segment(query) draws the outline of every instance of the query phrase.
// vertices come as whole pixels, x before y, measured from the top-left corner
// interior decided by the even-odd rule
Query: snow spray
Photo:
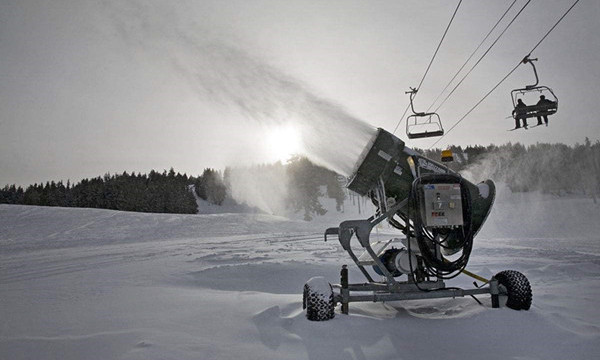
[[[285,168],[280,162],[271,166],[238,167],[230,168],[228,183],[231,197],[240,203],[247,204],[256,207],[269,214],[274,215],[288,215],[286,200],[288,196],[288,176]]]
[[[111,16],[119,34],[132,46],[139,48],[154,58],[159,57],[168,62],[189,84],[202,99],[233,109],[261,125],[273,125],[292,124],[300,134],[305,156],[315,163],[326,167],[348,177],[363,149],[376,131],[373,127],[351,115],[340,106],[314,93],[305,84],[237,46],[222,36],[215,35],[191,21],[185,21],[186,16],[175,14],[172,8],[165,9],[163,4],[156,4],[130,2],[111,4]]]
[[[199,67],[191,67],[184,71],[191,72],[195,88],[202,94],[227,105],[233,106],[249,117],[263,124],[292,124],[300,133],[305,155],[315,163],[326,167],[348,177],[361,152],[375,132],[374,128],[347,113],[344,109],[332,102],[316,95],[299,81],[237,49],[221,44],[209,44],[210,51],[205,51],[202,59],[195,59],[206,63]]]

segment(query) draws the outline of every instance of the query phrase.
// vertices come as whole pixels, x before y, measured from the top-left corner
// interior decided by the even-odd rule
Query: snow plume
[[[285,215],[286,211],[286,202],[288,183],[287,173],[285,168],[280,162],[273,165],[248,167],[244,168],[229,168],[227,181],[231,197],[240,203],[256,207],[269,214],[276,215]]]
[[[501,175],[503,173],[502,164],[510,160],[510,154],[507,152],[498,152],[486,155],[460,172],[463,177],[475,183],[489,179],[496,181],[504,181]]]
[[[543,190],[538,187],[541,173],[535,171],[541,165],[551,161],[552,155],[548,154],[546,158],[535,158],[525,155],[526,148],[519,144],[513,145],[509,143],[498,148],[480,157],[471,165],[461,172],[464,177],[471,180],[475,183],[487,179],[491,179],[497,183],[505,184],[510,191],[519,192],[533,190]]]
[[[185,73],[201,96],[208,97],[225,105],[234,107],[248,117],[267,125],[292,124],[300,133],[302,145],[306,156],[316,163],[344,175],[349,176],[361,152],[374,133],[374,128],[351,116],[339,106],[310,92],[303,84],[240,50],[223,44],[206,44],[206,48],[190,42],[188,47],[197,46],[196,51],[205,55],[201,58],[194,58],[194,63],[201,62],[201,66],[178,63],[176,68]]]
[[[518,143],[514,145],[510,143],[494,149],[463,172],[466,178],[481,179],[490,178],[496,181],[505,182],[513,192],[539,191],[558,195],[566,193],[578,194],[585,193],[594,194],[596,185],[594,179],[598,179],[593,164],[593,155],[590,146],[577,146],[573,149],[563,144],[546,144],[540,143],[526,147]]]
[[[256,121],[260,125],[272,125],[291,124],[299,130],[305,154],[314,162],[344,175],[349,176],[361,152],[375,132],[374,128],[354,117],[338,105],[317,95],[301,82],[246,51],[229,38],[215,35],[192,21],[185,21],[189,16],[167,7],[169,3],[128,2],[127,4],[115,3],[109,7],[118,32],[131,45],[156,58],[166,61],[188,82],[200,98],[218,104]]]

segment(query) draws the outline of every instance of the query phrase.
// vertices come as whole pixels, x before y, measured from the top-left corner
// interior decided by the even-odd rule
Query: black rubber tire
[[[304,285],[303,296],[303,309],[306,309],[306,316],[309,321],[326,321],[334,318],[335,314],[335,306],[333,289],[329,283],[322,277],[316,277],[311,279]],[[323,289],[329,289],[324,293]]]
[[[507,270],[497,273],[495,277],[498,280],[499,284],[505,286],[507,293],[507,297],[506,306],[515,310],[529,310],[532,303],[532,292],[530,284],[527,278],[520,272],[513,270]]]

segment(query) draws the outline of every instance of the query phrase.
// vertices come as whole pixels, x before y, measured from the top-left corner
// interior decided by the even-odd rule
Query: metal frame
[[[536,68],[533,62],[534,61],[538,61],[538,58],[530,59],[528,54],[522,59],[521,63],[525,64],[529,63],[532,66],[536,80],[535,84],[526,86],[527,89],[531,89],[537,87],[539,80]]]
[[[406,133],[408,138],[413,139],[429,137],[442,136],[444,132],[439,115],[436,113],[415,113],[415,114],[408,116],[406,122]],[[411,131],[417,128],[426,126],[431,124],[432,125],[437,125],[437,130],[431,131],[417,131],[419,132]],[[420,118],[427,118],[425,121],[419,122]]]
[[[521,62],[524,64],[531,63],[535,77],[535,84],[527,85],[523,88],[511,90],[511,99],[514,107],[516,110],[517,100],[517,95],[531,93],[536,91],[552,95],[554,104],[545,106],[533,105],[529,105],[523,108],[523,113],[516,114],[518,113],[513,110],[513,118],[531,118],[541,116],[548,116],[556,113],[558,109],[558,99],[552,89],[546,86],[538,86],[539,82],[538,74],[535,66],[533,62],[538,60],[537,58],[530,59],[528,54]]]
[[[441,120],[438,114],[434,112],[429,113],[421,112],[417,112],[414,110],[413,99],[419,89],[414,88],[410,88],[410,91],[405,92],[406,94],[410,94],[410,104],[413,114],[408,116],[406,120],[406,131],[407,137],[411,139],[441,136],[445,133],[442,125]],[[437,125],[438,129],[433,131],[424,131],[410,132],[411,128],[420,127],[426,126],[430,124],[434,124]],[[426,118],[428,119],[420,123],[419,121],[420,118]],[[411,125],[411,121],[413,122]]]
[[[493,308],[499,308],[499,296],[501,290],[497,280],[493,277],[487,284],[488,286],[472,289],[446,288],[444,281],[439,278],[435,281],[428,280],[415,283],[412,276],[408,276],[408,281],[397,281],[381,261],[372,246],[370,239],[370,234],[375,226],[384,220],[392,216],[399,210],[407,206],[408,198],[392,206],[384,212],[380,212],[379,216],[373,216],[364,220],[350,220],[342,222],[338,227],[327,229],[324,236],[327,242],[327,235],[337,235],[343,249],[347,251],[351,258],[368,281],[364,283],[350,284],[348,280],[348,270],[346,264],[342,267],[340,284],[332,284],[333,287],[339,289],[339,293],[335,294],[334,301],[342,304],[342,313],[348,314],[350,302],[370,302],[460,297],[487,294],[491,295]],[[375,264],[384,275],[385,281],[376,282],[365,268],[366,262],[361,262],[352,249],[351,241],[355,234],[358,242],[371,259],[367,264]],[[464,271],[465,275],[474,276],[470,272]],[[354,292],[360,292],[360,294],[351,294]],[[372,294],[364,294],[369,291]]]
[[[547,115],[545,116],[551,115],[556,113],[558,109],[558,99],[552,90],[552,89],[546,86],[538,86],[531,88],[525,87],[527,88],[516,89],[511,91],[511,96],[513,104],[513,107],[515,107],[515,111],[513,111],[512,115],[515,120],[518,115],[521,118],[530,118]],[[517,95],[522,94],[530,93],[536,91],[548,94],[548,93],[552,95],[554,104],[548,105],[529,105],[523,108],[521,113],[516,111]]]

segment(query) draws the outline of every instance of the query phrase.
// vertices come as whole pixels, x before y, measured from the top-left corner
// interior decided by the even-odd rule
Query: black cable
[[[499,19],[479,44],[462,65],[459,69],[450,80],[443,89],[433,102],[427,109],[426,112],[430,112],[429,111],[439,99],[442,95],[452,83],[467,64],[473,57],[483,44],[504,18],[517,1],[518,0],[513,0],[513,1]]]
[[[433,143],[429,148],[430,149],[438,143],[442,139],[463,120],[481,103],[503,82],[522,64],[522,61],[518,61],[520,62],[497,84],[477,103],[460,119],[442,136]],[[556,27],[573,8],[580,0],[576,0],[571,6],[552,27],[532,49],[527,56],[530,56],[531,54],[547,37]]]
[[[529,53],[529,56],[546,38],[556,27],[563,19],[574,7],[579,1],[580,0],[576,0],[571,6],[561,17],[555,24],[542,38],[533,48]]]
[[[401,115],[400,119],[397,124],[392,133],[393,134],[395,134],[403,119],[407,112],[410,107],[410,103],[409,103],[406,108],[403,114]]]
[[[444,279],[450,279],[456,276],[466,267],[472,248],[473,242],[472,219],[472,212],[470,194],[463,180],[460,176],[452,174],[433,174],[421,176],[413,182],[411,193],[418,194],[418,188],[424,183],[440,182],[441,183],[456,183],[460,184],[462,197],[463,213],[463,225],[458,229],[454,229],[454,235],[460,238],[460,245],[462,249],[462,253],[460,257],[454,261],[450,261],[442,256],[439,260],[431,250],[430,245],[433,244],[435,249],[435,239],[429,237],[425,231],[420,212],[417,210],[413,217],[414,228],[421,256],[424,260],[429,275]],[[416,196],[412,196],[414,208],[418,209]]]
[[[419,84],[416,89],[418,90],[422,87],[421,86],[424,81],[427,74],[436,56],[447,33],[453,21],[462,2],[462,0],[460,0],[450,20],[449,24],[448,24],[440,41],[428,66]]]
[[[460,175],[452,174],[430,174],[415,178],[413,182],[408,197],[408,204],[406,212],[406,217],[400,216],[405,221],[406,227],[410,227],[410,223],[407,219],[413,219],[412,227],[415,233],[409,231],[407,237],[407,245],[409,256],[409,265],[413,281],[420,290],[426,291],[443,290],[441,289],[424,289],[420,287],[416,278],[416,273],[413,269],[411,254],[411,237],[416,238],[424,265],[425,274],[429,277],[435,277],[439,279],[451,279],[459,275],[466,266],[473,246],[472,215],[471,199],[469,191]],[[439,260],[436,255],[437,251],[435,245],[437,242],[431,234],[427,232],[423,224],[418,204],[419,187],[424,183],[451,183],[460,184],[462,197],[461,201],[463,206],[463,225],[458,229],[452,229],[454,236],[460,237],[460,245],[462,249],[462,253],[460,257],[454,261],[450,261],[442,256]],[[433,245],[434,253],[432,253],[431,245]],[[410,210],[415,212],[413,215]]]
[[[452,95],[456,90],[480,63],[483,59],[491,50],[500,39],[514,22],[520,15],[529,4],[532,0],[528,0],[519,11],[495,40],[473,66],[463,77],[452,90],[445,98],[442,102],[433,112],[437,112],[446,102]]]
[[[434,146],[451,131],[461,122],[480,104],[500,85],[520,66],[521,62],[520,62],[505,76],[480,100],[460,119],[450,128],[446,131],[444,135],[434,142],[428,149],[430,149]]]
[[[445,37],[453,21],[462,2],[462,0],[460,0],[447,26],[442,37],[426,70],[419,84],[416,89],[420,89],[429,71]],[[405,110],[403,114],[399,120],[392,134],[395,134],[410,106],[409,104]],[[415,96],[416,98],[416,93]]]
[[[408,236],[408,232],[410,231],[410,225],[406,216],[405,216],[400,212],[398,211],[397,213],[392,216],[388,218],[388,223],[394,227],[395,228],[401,230],[402,233]],[[392,217],[396,215],[399,216],[404,223],[407,224],[406,226],[401,224],[401,223]],[[410,235],[410,236],[414,237],[414,234],[411,230]]]
[[[417,277],[416,279],[416,271],[417,269],[413,270],[412,260],[411,253],[412,255],[411,244],[411,236],[416,238],[416,236],[413,232],[412,236],[411,235],[410,231],[407,233],[407,249],[408,253],[409,265],[410,274],[406,274],[412,277],[413,282],[419,290],[427,292],[433,290],[420,287]],[[410,221],[409,223],[410,215],[410,210],[413,205],[413,201],[414,195],[412,189],[409,191],[407,207],[406,222],[407,227],[410,230]],[[413,230],[414,228],[414,222],[413,224]]]

